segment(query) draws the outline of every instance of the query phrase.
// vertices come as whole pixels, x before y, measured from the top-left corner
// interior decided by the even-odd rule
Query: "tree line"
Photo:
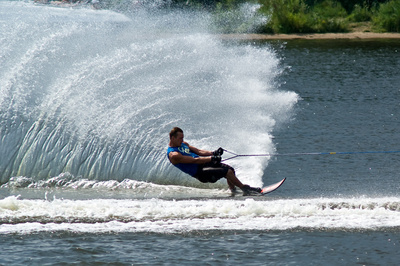
[[[211,14],[214,31],[220,33],[311,33],[348,32],[362,25],[362,31],[387,32],[400,32],[400,0],[33,0],[37,2],[46,3],[56,2],[89,4],[96,8],[103,9],[111,9],[125,12],[138,7],[148,6],[152,8],[168,9],[172,8],[185,9],[205,10]]]
[[[171,0],[172,6],[183,8],[202,8],[212,12],[219,28],[223,32],[239,32],[245,30],[260,33],[314,33],[337,32],[346,32],[351,31],[351,27],[360,23],[365,24],[368,31],[385,32],[400,32],[400,0]],[[236,11],[245,4],[254,4],[259,5],[258,14],[270,18],[263,23],[259,23],[256,27],[247,28],[241,24],[237,28],[230,26],[225,26],[239,17]],[[245,24],[250,22],[243,21]]]

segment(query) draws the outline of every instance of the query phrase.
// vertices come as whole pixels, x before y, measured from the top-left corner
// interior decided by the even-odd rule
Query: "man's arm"
[[[169,158],[172,164],[184,163],[188,163],[201,164],[206,163],[211,161],[211,157],[200,157],[194,158],[190,156],[185,156],[181,154],[178,152],[170,152],[169,154]]]
[[[211,156],[214,154],[211,151],[203,150],[197,148],[193,146],[192,146],[185,142],[185,144],[189,146],[190,151],[200,156]]]

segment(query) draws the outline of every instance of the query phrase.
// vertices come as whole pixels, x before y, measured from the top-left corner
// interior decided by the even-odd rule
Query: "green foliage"
[[[347,12],[346,11],[339,2],[330,0],[326,0],[318,4],[313,7],[313,12],[316,13],[321,17],[331,18],[338,17],[343,17],[347,16]]]
[[[264,27],[264,32],[285,33],[304,33],[312,31],[307,14],[308,14],[308,6],[301,0],[260,0],[261,7],[260,11],[270,17],[269,23]]]
[[[346,19],[347,15],[346,11],[339,2],[330,0],[326,0],[314,6],[310,15],[313,20],[313,26],[314,32],[343,32],[348,31],[348,24]]]
[[[262,32],[269,33],[304,33],[343,32],[348,31],[348,22],[360,22],[373,21],[375,27],[383,31],[400,32],[400,0],[258,0],[258,2],[261,5],[260,12],[269,19],[262,27]],[[214,21],[221,32],[248,32],[251,22],[246,22],[246,19],[254,20],[254,17],[245,18],[237,9],[245,3],[252,3],[257,2],[257,0],[170,0],[176,3],[184,3],[187,5],[202,5],[212,9],[214,13]],[[119,1],[117,0],[103,0],[106,1]]]
[[[373,17],[374,26],[375,25],[384,31],[393,32],[400,32],[400,0],[392,0],[388,2],[380,5],[379,9],[376,16]]]
[[[346,10],[342,7],[340,3],[332,0],[325,0],[311,7],[306,4],[304,0],[259,0],[263,7],[260,10],[271,17],[270,21],[264,29],[265,32],[284,33],[300,33],[323,32],[342,32],[347,31],[348,25],[346,18],[347,14]]]
[[[363,5],[363,6],[357,4],[357,5],[354,6],[354,10],[353,11],[348,18],[350,20],[348,21],[357,22],[362,22],[371,21],[374,11],[375,13],[375,8],[369,8],[367,5]]]
[[[348,14],[352,13],[357,5],[360,6],[365,7],[368,9],[370,9],[380,4],[381,3],[389,1],[387,0],[335,0],[335,2],[337,2],[341,4],[343,8],[347,11]],[[316,5],[324,1],[325,0],[305,0],[306,4],[310,6]]]

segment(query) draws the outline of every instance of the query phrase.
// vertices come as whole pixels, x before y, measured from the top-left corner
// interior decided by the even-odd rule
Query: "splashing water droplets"
[[[17,49],[12,50],[9,43],[1,42],[2,60],[7,67],[1,70],[0,104],[2,121],[1,125],[2,138],[0,154],[10,159],[1,161],[1,182],[5,183],[12,176],[24,176],[45,179],[67,172],[84,178],[102,180],[122,180],[126,178],[137,180],[175,184],[198,184],[195,180],[184,178],[170,166],[165,155],[169,131],[174,125],[184,129],[186,140],[200,148],[215,149],[220,146],[241,153],[262,153],[274,151],[271,135],[274,127],[287,116],[298,98],[295,93],[282,92],[274,88],[274,80],[280,72],[279,61],[271,48],[223,42],[207,32],[204,13],[173,12],[166,14],[139,12],[130,17],[110,11],[98,11],[85,9],[67,10],[44,6],[38,7],[28,3],[6,3],[0,4],[1,14],[5,5],[14,5],[15,12],[25,13],[21,22],[14,19],[1,20],[0,27],[12,29],[6,36]],[[233,165],[243,181],[260,186],[262,173],[268,162],[266,158],[232,160]],[[31,23],[31,27],[15,26]],[[169,21],[163,26],[166,17]]]

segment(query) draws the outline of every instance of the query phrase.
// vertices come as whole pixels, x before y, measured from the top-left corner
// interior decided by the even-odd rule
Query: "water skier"
[[[223,148],[213,151],[202,150],[192,146],[183,141],[184,137],[183,130],[178,127],[174,127],[169,134],[170,140],[167,155],[170,162],[180,170],[194,177],[203,183],[214,183],[225,176],[229,187],[233,195],[236,191],[236,187],[238,187],[243,191],[243,195],[256,194],[261,193],[261,188],[256,188],[245,185],[236,177],[234,168],[226,164],[221,163],[221,156],[223,153]]]

